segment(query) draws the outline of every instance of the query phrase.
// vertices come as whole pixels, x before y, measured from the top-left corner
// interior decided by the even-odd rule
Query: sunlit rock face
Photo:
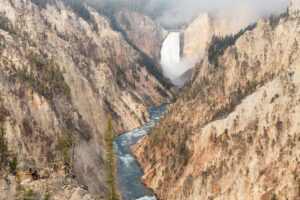
[[[182,45],[181,50],[182,48],[182,58],[186,59],[187,61],[195,63],[200,61],[203,59],[206,50],[213,36],[223,36],[237,33],[242,29],[249,25],[246,23],[250,20],[248,18],[248,14],[244,9],[236,10],[237,14],[232,17],[228,17],[225,13],[219,12],[214,18],[210,18],[206,12],[197,16],[185,29],[181,30]]]
[[[212,36],[213,32],[213,28],[212,28],[210,20],[207,14],[206,13],[200,15],[185,29],[181,31],[182,39],[182,57],[190,61],[195,63],[201,59],[202,59],[205,53],[206,48]]]
[[[16,0],[0,0],[0,12],[1,22],[9,24],[10,29],[0,30],[0,96],[4,98],[5,106],[9,114],[5,123],[6,137],[9,149],[18,156],[18,162],[21,169],[50,167],[57,168],[62,165],[62,154],[58,147],[59,139],[68,133],[74,134],[77,139],[75,150],[75,175],[78,182],[85,185],[90,192],[104,196],[106,188],[104,183],[105,177],[104,157],[105,158],[104,138],[108,113],[113,115],[115,133],[119,134],[128,131],[145,124],[149,119],[147,108],[169,102],[173,98],[171,92],[164,87],[147,69],[144,63],[140,62],[141,53],[128,44],[121,33],[114,31],[110,26],[110,20],[90,9],[91,14],[98,28],[97,32],[92,23],[81,18],[62,2],[58,1],[43,8],[39,8],[30,1]]]
[[[300,1],[298,0],[290,0],[289,13],[292,15],[299,15],[300,11]]]
[[[299,179],[300,169],[299,165],[300,147],[299,134],[300,126],[299,122],[300,114],[300,47],[300,18],[296,17],[282,18],[276,27],[270,26],[269,20],[260,20],[254,30],[248,31],[237,40],[234,45],[227,48],[224,54],[218,58],[218,67],[209,62],[207,54],[203,60],[197,64],[191,78],[180,94],[177,101],[169,106],[165,116],[153,130],[135,146],[135,154],[145,173],[143,179],[145,184],[155,191],[159,199],[177,200],[210,199],[228,199],[232,200],[247,199],[299,199]]]
[[[168,33],[165,29],[161,27],[159,23],[154,21],[148,16],[144,16],[140,14],[123,9],[118,13],[116,15],[117,22],[119,26],[123,29],[130,40],[141,50],[146,54],[152,58],[159,61],[160,55],[160,51],[162,44],[163,40],[164,40]]]

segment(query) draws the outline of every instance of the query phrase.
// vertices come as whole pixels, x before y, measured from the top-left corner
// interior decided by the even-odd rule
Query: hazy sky
[[[184,21],[188,20],[196,15],[200,13],[206,12],[212,15],[220,12],[224,15],[230,17],[235,17],[238,10],[242,9],[246,11],[249,16],[249,21],[256,21],[258,18],[268,16],[271,14],[278,14],[284,12],[288,6],[289,0],[149,0],[149,8],[157,7],[161,8],[164,12],[163,16],[158,19],[165,24],[173,24]]]

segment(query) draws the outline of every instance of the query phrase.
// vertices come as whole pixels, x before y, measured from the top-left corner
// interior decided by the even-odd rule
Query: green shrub
[[[78,16],[82,17],[84,20],[89,21],[93,21],[92,15],[91,15],[89,11],[85,6],[82,1],[78,0],[63,0],[67,5],[71,7],[76,14],[78,14]]]
[[[10,162],[9,161],[9,166],[11,173],[16,174],[17,164],[18,164],[17,157],[16,156],[12,156],[12,158]]]
[[[192,90],[191,90],[187,99],[188,101],[191,97],[192,99],[196,98],[197,95],[208,85],[209,85],[209,81],[205,76],[201,78],[200,81],[196,83]]]
[[[68,132],[67,132],[60,137],[58,143],[59,149],[61,153],[63,161],[63,164],[66,166],[65,171],[67,173],[71,172],[71,171],[75,164],[74,154],[74,150],[76,143],[76,139],[74,135],[72,133]],[[69,156],[69,152],[71,151],[71,156]]]
[[[208,58],[210,63],[213,64],[215,64],[214,65],[216,69],[219,65],[218,60],[219,56],[222,56],[227,48],[230,46],[234,45],[237,39],[242,36],[245,32],[249,30],[253,30],[257,25],[257,23],[255,23],[250,25],[244,29],[240,30],[241,31],[234,35],[228,35],[224,37],[220,37],[216,36],[213,37],[210,45],[208,49]]]
[[[116,21],[115,16],[111,16],[110,19],[111,27],[116,31],[121,32],[126,42],[133,48],[140,53],[140,57],[138,58],[136,62],[141,66],[144,67],[146,67],[147,71],[155,77],[165,88],[169,90],[173,85],[171,81],[167,78],[165,78],[161,70],[159,70],[159,64],[157,63],[147,55],[140,50],[128,37],[127,33],[121,28],[119,27],[117,22]]]
[[[145,66],[148,72],[154,76],[168,91],[173,86],[172,82],[168,79],[164,77],[163,73],[158,69],[158,65],[149,57],[139,50],[136,46],[131,43],[133,42],[129,42],[131,45],[135,47],[135,49],[139,51],[141,55],[139,59],[136,61],[138,62],[140,66]],[[127,43],[129,41],[128,39]]]
[[[285,18],[287,18],[289,15],[289,11],[287,8],[286,12],[283,13],[278,16],[274,15],[271,15],[269,19],[269,23],[273,30],[274,29],[275,29],[279,23],[280,19]]]
[[[0,13],[0,29],[1,29],[10,33],[11,34],[16,35],[16,31],[10,21],[4,14],[5,13]]]
[[[277,200],[277,198],[276,194],[273,194],[271,200]]]
[[[4,100],[1,96],[0,99],[0,156],[1,154],[0,161],[0,171],[3,167],[4,171],[7,165],[7,160],[9,157],[9,153],[8,149],[7,142],[4,136],[5,135],[5,131],[4,124],[8,115],[7,111],[4,105]]]
[[[168,97],[168,94],[164,91],[166,90],[164,90],[158,85],[156,85],[155,88],[159,93],[160,95],[164,97]]]
[[[16,174],[15,179],[16,188],[16,192],[15,196],[19,196],[22,191],[25,191],[25,188],[21,185],[21,181],[20,176],[19,174]]]
[[[49,192],[45,192],[47,193],[44,195],[44,200],[49,200],[50,199],[50,195]]]
[[[68,101],[71,101],[71,91],[69,87],[64,80],[63,75],[59,68],[52,60],[48,60],[43,58],[37,54],[30,52],[27,56],[28,61],[31,66],[31,73],[29,73],[27,67],[25,67],[18,71],[18,75],[25,81],[29,82],[35,91],[41,95],[48,99],[52,99],[56,94],[60,94],[65,96]],[[37,73],[33,73],[34,70]]]
[[[45,9],[47,4],[47,0],[29,0],[36,5],[41,9],[41,8]]]
[[[30,200],[37,199],[37,194],[31,189],[29,189],[29,190],[25,192],[24,196],[24,200]]]

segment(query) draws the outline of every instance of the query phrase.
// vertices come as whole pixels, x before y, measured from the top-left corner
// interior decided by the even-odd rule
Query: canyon
[[[290,9],[290,16],[281,17],[277,24],[267,19],[261,19],[252,30],[248,30],[238,38],[232,46],[228,46],[223,54],[219,55],[216,60],[211,59],[209,51],[205,50],[203,60],[199,61],[190,78],[181,91],[176,102],[169,106],[163,119],[143,138],[134,146],[134,153],[144,172],[143,181],[147,187],[152,188],[159,199],[295,199],[299,198],[299,172],[300,147],[299,143],[300,129],[299,118],[300,110],[300,72],[299,65],[300,19],[298,13]]]
[[[300,0],[290,0],[288,12],[281,15],[262,19],[248,26],[239,17],[227,18],[220,13],[212,17],[207,11],[200,14],[180,30],[166,30],[151,14],[136,8],[129,10],[124,5],[114,11],[101,12],[99,8],[90,6],[93,1],[69,0],[0,0],[0,129],[0,199],[71,199],[98,200],[107,199],[109,191],[105,181],[106,173],[105,168],[105,137],[109,112],[112,116],[114,128],[114,145],[117,161],[117,183],[120,199],[200,200],[205,199],[251,199],[270,200],[283,199],[298,200],[300,195],[300,51]],[[9,164],[3,167],[6,157],[1,154],[6,148]],[[114,9],[113,1],[109,8]]]

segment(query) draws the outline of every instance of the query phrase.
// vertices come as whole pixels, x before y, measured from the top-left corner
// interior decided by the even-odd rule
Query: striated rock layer
[[[39,7],[27,0],[0,0],[0,96],[5,100],[5,107],[9,114],[4,125],[6,132],[5,137],[9,148],[18,158],[18,169],[41,169],[45,167],[56,167],[62,165],[62,154],[58,145],[61,138],[67,135],[73,135],[76,141],[74,174],[77,181],[86,186],[90,192],[105,195],[104,181],[105,177],[104,159],[105,155],[104,138],[108,113],[111,111],[114,121],[116,133],[121,133],[138,127],[146,123],[149,119],[147,108],[169,102],[173,97],[170,86],[166,80],[156,78],[150,72],[148,64],[140,53],[127,43],[122,34],[111,29],[109,20],[90,9],[91,20],[84,20],[75,13],[61,1],[53,1],[44,8]]]
[[[207,13],[201,14],[190,23],[185,29],[181,30],[182,50],[181,48],[182,57],[190,62],[196,63],[200,61],[204,58],[206,50],[213,36],[224,36],[232,34],[235,34],[243,28],[244,28],[249,24],[244,24],[249,20],[246,20],[248,15],[246,11],[242,10],[234,11],[236,14],[235,16],[230,18],[222,13],[218,13],[214,18],[209,17]]]
[[[170,105],[164,118],[135,147],[135,154],[145,173],[143,180],[148,187],[154,190],[159,199],[169,200],[198,199],[262,199],[299,199],[300,163],[300,123],[300,17],[283,18],[276,27],[270,25],[268,20],[260,20],[254,30],[248,31],[237,40],[235,45],[228,47],[224,54],[218,58],[219,64],[217,68],[208,61],[208,55],[196,66],[191,79],[180,94],[180,98],[175,103]]]
[[[135,12],[131,12],[125,9],[124,9],[116,14],[116,20],[118,25],[126,34],[128,38],[137,47],[143,52],[152,58],[158,61],[160,60],[160,52],[163,41],[169,33],[157,22],[153,21],[150,17],[146,16],[140,14]]]

